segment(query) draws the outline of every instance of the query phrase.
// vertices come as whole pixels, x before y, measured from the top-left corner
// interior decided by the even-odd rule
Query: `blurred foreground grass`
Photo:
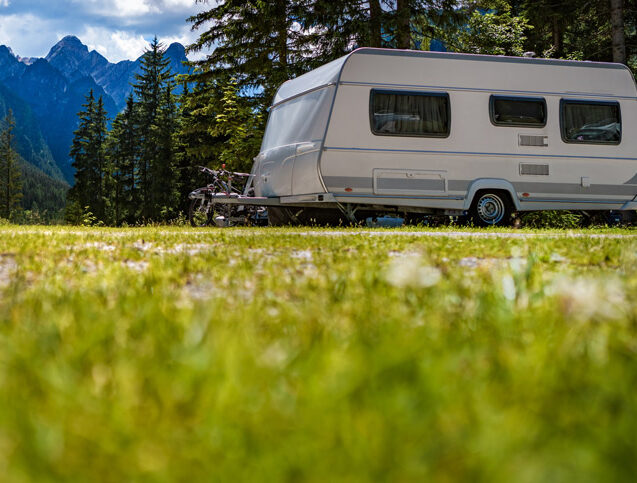
[[[406,232],[282,229],[88,229],[1,227],[0,232],[0,473],[2,481],[461,481],[509,482],[566,481],[632,481],[637,472],[637,240],[635,231],[525,232],[470,231],[468,235],[415,236]]]

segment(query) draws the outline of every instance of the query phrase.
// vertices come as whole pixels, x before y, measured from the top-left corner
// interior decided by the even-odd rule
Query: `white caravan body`
[[[281,204],[346,206],[390,207],[414,211],[441,210],[469,210],[476,194],[486,189],[507,192],[514,211],[550,209],[610,210],[637,209],[637,88],[629,68],[618,64],[363,48],[283,84],[278,90],[270,114],[260,154],[255,158],[253,183],[256,197],[279,198]]]

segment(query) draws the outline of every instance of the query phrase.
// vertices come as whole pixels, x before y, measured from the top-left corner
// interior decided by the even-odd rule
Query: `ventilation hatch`
[[[544,147],[548,146],[548,136],[538,135],[529,135],[519,134],[519,146],[531,146]]]
[[[520,175],[528,175],[545,176],[549,176],[549,165],[547,164],[520,163]]]

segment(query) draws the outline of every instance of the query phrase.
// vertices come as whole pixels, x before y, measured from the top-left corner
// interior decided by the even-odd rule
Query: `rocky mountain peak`
[[[181,44],[176,42],[171,44],[170,45],[166,51],[166,55],[170,57],[185,57],[185,47]]]
[[[71,35],[67,35],[60,40],[52,49],[52,50],[64,48],[69,49],[78,50],[88,52],[88,47],[82,43],[82,42],[78,37]]]
[[[11,48],[7,46],[3,45],[0,45],[0,56],[7,57],[7,56],[16,58]]]
[[[4,45],[0,45],[0,80],[4,78],[12,76],[17,74],[22,71],[23,67],[10,48]]]
[[[0,68],[7,68],[8,66],[13,65],[18,62],[18,60],[11,49],[4,45],[0,45]]]
[[[76,36],[66,36],[55,45],[51,49],[46,58],[48,62],[62,72],[72,72],[76,70],[78,66],[89,53],[88,47],[81,42]]]

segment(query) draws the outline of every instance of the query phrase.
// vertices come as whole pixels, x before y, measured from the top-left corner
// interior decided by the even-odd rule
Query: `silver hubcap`
[[[505,214],[505,206],[503,200],[496,195],[488,194],[483,196],[478,200],[477,207],[477,213],[482,222],[487,224],[494,225],[500,222],[503,218]]]

